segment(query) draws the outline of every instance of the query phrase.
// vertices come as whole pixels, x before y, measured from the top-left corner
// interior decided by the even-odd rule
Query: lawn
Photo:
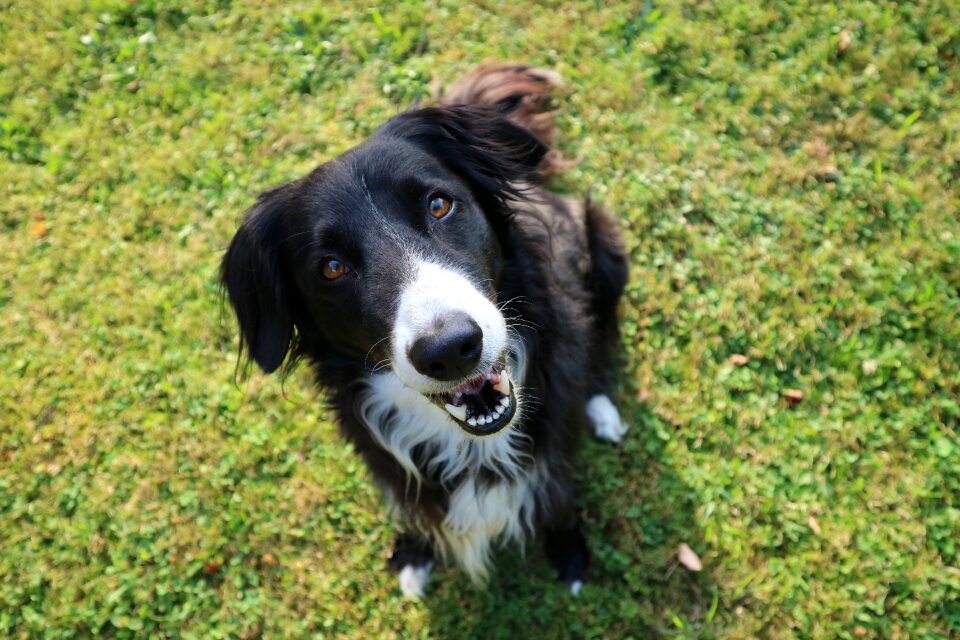
[[[0,1],[0,587],[0,636],[15,638],[630,638],[960,638],[960,30],[960,5],[952,1],[839,3],[735,0],[424,3],[277,2]],[[595,555],[590,584],[574,599],[555,580],[537,544],[502,551],[489,589],[477,590],[453,567],[437,571],[425,602],[405,602],[385,568],[393,533],[361,462],[341,440],[304,368],[286,380],[254,374],[235,381],[237,331],[217,292],[216,267],[241,215],[260,190],[295,177],[363,140],[386,119],[487,58],[523,60],[558,70],[568,80],[556,101],[563,153],[582,162],[551,184],[559,192],[591,191],[622,218],[632,258],[631,279],[622,309],[624,354],[618,401],[632,430],[618,448],[584,438],[579,500]],[[676,559],[684,542],[699,554],[704,569],[691,572]]]

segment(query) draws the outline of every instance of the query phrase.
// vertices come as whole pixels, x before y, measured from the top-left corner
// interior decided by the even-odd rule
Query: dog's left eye
[[[346,264],[334,257],[330,256],[324,258],[321,264],[321,269],[323,277],[328,280],[337,280],[346,274],[349,270]]]
[[[453,202],[449,197],[443,194],[436,194],[431,197],[428,206],[428,212],[434,219],[440,219],[446,216],[453,208]]]

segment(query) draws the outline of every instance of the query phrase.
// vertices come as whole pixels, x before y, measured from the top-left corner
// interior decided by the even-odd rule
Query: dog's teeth
[[[477,419],[473,418],[469,418],[467,421],[467,423],[471,426],[477,426],[478,422]]]
[[[501,399],[501,400],[499,404],[504,410],[508,407],[509,407],[510,402],[509,397],[505,396]]]
[[[448,403],[445,406],[446,411],[452,416],[461,421],[466,421],[466,407],[462,406],[458,407]]]
[[[506,368],[501,373],[499,382],[494,386],[495,390],[496,390],[505,396],[509,396],[511,389],[511,384]]]

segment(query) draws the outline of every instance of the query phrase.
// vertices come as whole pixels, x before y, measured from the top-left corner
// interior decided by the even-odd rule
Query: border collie
[[[268,373],[306,359],[339,418],[341,431],[365,460],[400,530],[390,564],[406,597],[421,597],[436,554],[454,558],[476,584],[486,581],[493,543],[540,535],[559,576],[575,594],[581,589],[589,558],[575,503],[572,470],[582,431],[591,422],[595,436],[617,442],[627,430],[610,398],[611,373],[618,344],[617,305],[627,278],[627,260],[617,220],[588,198],[564,198],[540,188],[544,177],[566,165],[549,147],[554,135],[551,113],[542,111],[560,77],[549,71],[511,63],[483,65],[430,107],[411,109],[392,118],[364,143],[291,182],[261,193],[232,240],[221,265],[221,280],[239,321],[241,355]]]

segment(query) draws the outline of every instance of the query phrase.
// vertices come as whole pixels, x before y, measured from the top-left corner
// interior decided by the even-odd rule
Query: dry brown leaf
[[[45,222],[41,220],[33,222],[30,226],[30,233],[37,239],[41,239],[45,237],[48,233],[49,229]]]
[[[698,555],[685,543],[681,543],[679,547],[678,556],[679,562],[688,569],[695,572],[698,572],[702,570],[702,563]]]
[[[784,396],[791,407],[795,406],[801,402],[804,396],[803,391],[796,389],[788,389],[783,392]]]
[[[822,532],[820,527],[814,515],[810,514],[808,517],[808,524],[811,529],[815,535],[820,536]]]
[[[738,366],[742,366],[748,363],[749,359],[745,356],[741,354],[732,354],[728,360],[732,365]]]
[[[838,47],[841,52],[846,51],[852,43],[852,37],[848,29],[843,29],[838,36]]]

